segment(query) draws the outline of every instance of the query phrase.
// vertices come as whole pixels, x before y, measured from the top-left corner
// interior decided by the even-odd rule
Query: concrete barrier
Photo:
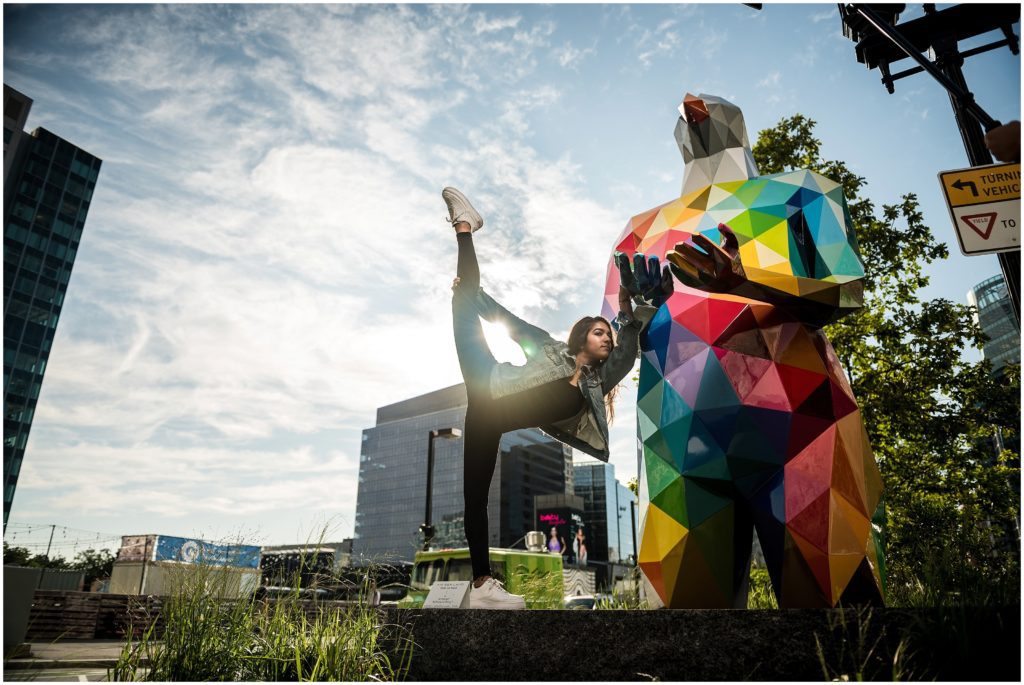
[[[1020,606],[978,609],[925,609],[823,610],[563,611],[405,610],[388,607],[383,620],[410,631],[415,643],[409,679],[417,681],[475,681],[574,680],[607,681],[830,680],[844,676],[867,679],[1020,680]]]
[[[13,566],[5,566],[3,573],[4,607],[4,654],[24,642],[28,628],[34,593],[39,584],[42,569]]]

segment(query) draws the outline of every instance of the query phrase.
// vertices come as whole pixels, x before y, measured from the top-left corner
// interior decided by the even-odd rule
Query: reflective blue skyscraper
[[[4,264],[4,523],[6,527],[44,374],[59,317],[102,160],[40,127],[29,134],[23,130],[32,100],[4,84],[4,211],[5,221]]]

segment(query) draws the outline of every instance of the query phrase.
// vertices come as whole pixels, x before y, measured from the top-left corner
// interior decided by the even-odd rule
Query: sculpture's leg
[[[668,608],[746,608],[752,533],[751,520],[746,508],[733,497],[727,484],[715,483],[702,479],[677,477],[665,488],[653,494],[646,510],[641,531],[640,566]],[[684,512],[682,523],[678,512]]]
[[[823,580],[827,582],[827,555],[814,549],[808,550],[800,546],[787,528],[785,518],[786,512],[784,470],[779,469],[776,475],[753,494],[751,504],[755,526],[779,608],[814,607],[831,606],[822,587]],[[817,521],[827,529],[827,511]]]
[[[880,508],[881,481],[863,428],[859,411],[855,410],[830,425],[800,448],[797,454],[767,483],[752,496],[751,504],[758,533],[780,607],[832,607],[841,602],[881,604],[883,598],[881,527],[884,509]],[[794,430],[798,433],[803,429],[801,417],[794,417]]]

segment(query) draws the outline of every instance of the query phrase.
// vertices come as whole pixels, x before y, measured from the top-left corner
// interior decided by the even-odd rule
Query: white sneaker
[[[522,610],[526,608],[524,596],[510,594],[504,589],[501,583],[493,578],[489,578],[479,587],[471,587],[469,608],[476,609]]]
[[[450,221],[452,225],[462,221],[467,222],[471,227],[473,233],[481,228],[483,224],[483,220],[481,216],[471,204],[464,194],[452,187],[445,187],[442,191],[442,196],[446,203],[450,217]]]

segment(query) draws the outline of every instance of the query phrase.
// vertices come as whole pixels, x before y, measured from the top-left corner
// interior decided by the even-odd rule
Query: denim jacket
[[[546,433],[570,446],[607,462],[609,457],[609,435],[604,398],[632,369],[639,354],[638,336],[657,310],[652,306],[638,305],[632,317],[621,311],[615,321],[618,330],[616,343],[608,359],[594,371],[585,368],[579,380],[579,388],[585,400],[583,409],[575,417],[539,427]],[[496,398],[523,391],[553,381],[570,377],[576,372],[575,357],[569,353],[567,344],[551,337],[547,332],[516,317],[480,288],[476,303],[478,311],[485,320],[504,324],[510,335],[522,348],[527,358],[524,367],[501,362],[493,368],[490,381],[491,395]]]

